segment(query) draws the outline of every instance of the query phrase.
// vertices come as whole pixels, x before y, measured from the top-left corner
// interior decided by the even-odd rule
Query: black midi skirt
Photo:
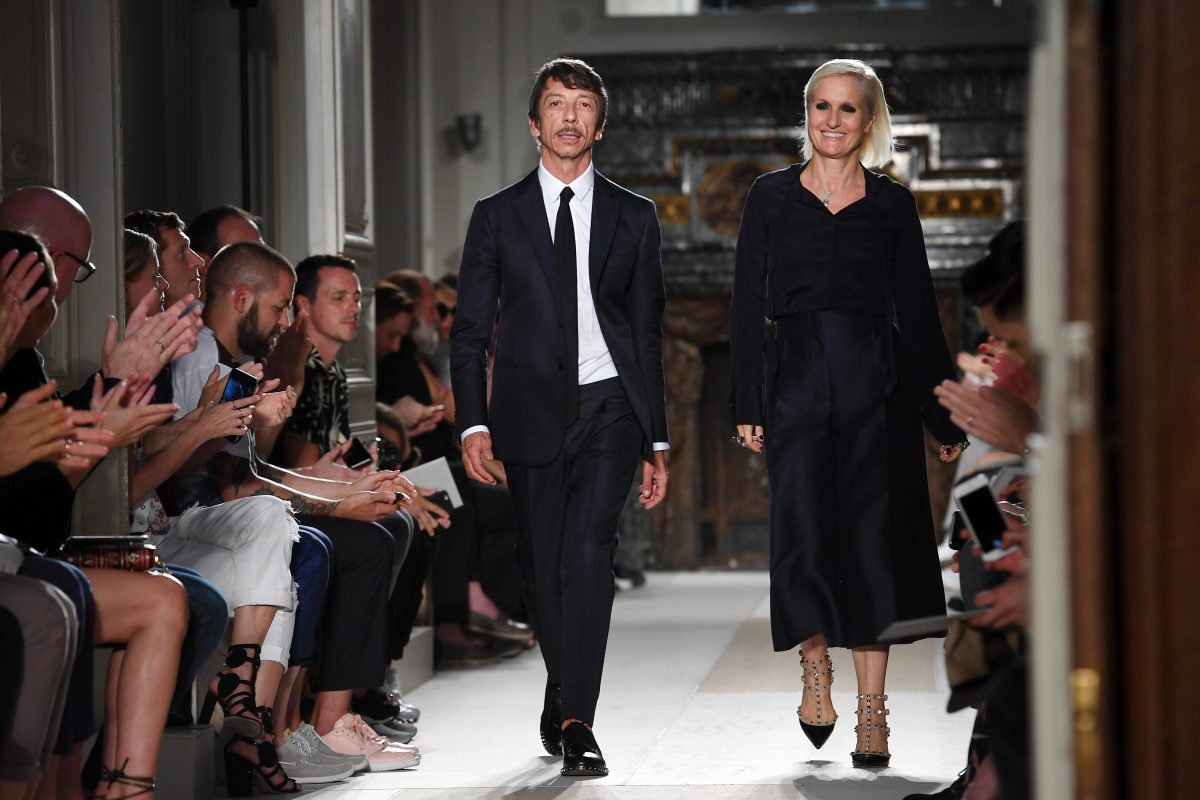
[[[896,366],[896,330],[887,317],[856,315],[827,310],[805,313],[777,320],[767,346],[766,451],[771,492],[771,616],[774,649],[785,651],[822,632],[831,646],[851,648],[879,643],[879,634],[893,621],[944,613],[945,607],[928,494],[919,399]]]

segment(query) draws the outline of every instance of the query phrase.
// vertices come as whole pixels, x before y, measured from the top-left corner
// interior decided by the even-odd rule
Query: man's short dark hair
[[[1006,225],[997,232],[989,242],[987,254],[965,270],[961,278],[961,287],[964,297],[975,306],[991,305],[999,319],[1011,319],[1024,311],[1025,263],[1025,220],[1016,220]]]
[[[182,219],[174,212],[145,209],[128,213],[124,220],[124,228],[144,233],[152,238],[160,251],[166,246],[161,230],[164,228],[184,232],[186,227]]]
[[[295,297],[304,296],[311,302],[315,302],[319,288],[320,279],[319,274],[321,268],[329,267],[346,269],[356,273],[357,265],[353,259],[345,256],[333,254],[318,254],[304,258],[295,268],[296,276]]]
[[[0,253],[7,253],[13,250],[17,251],[17,261],[31,252],[36,253],[38,260],[44,265],[44,269],[27,294],[25,299],[33,295],[39,289],[44,287],[53,291],[54,264],[44,242],[37,235],[27,232],[8,229],[0,229]]]
[[[207,295],[210,302],[240,285],[247,285],[257,293],[268,291],[275,287],[279,273],[284,273],[295,282],[296,274],[294,268],[284,256],[261,242],[247,241],[232,244],[220,250],[213,258],[207,274]]]
[[[375,285],[375,318],[377,323],[388,320],[401,313],[415,313],[415,303],[405,290],[391,282],[385,281]]]
[[[237,217],[261,230],[263,226],[262,218],[235,205],[223,205],[204,211],[194,218],[188,227],[188,234],[191,240],[193,250],[210,256],[214,255],[219,247],[218,230],[220,222],[231,217]]]
[[[436,283],[435,286],[457,291],[458,285],[458,272],[449,272],[441,277]]]
[[[581,59],[560,58],[549,61],[541,67],[534,81],[530,97],[528,115],[529,119],[540,123],[540,99],[548,81],[557,78],[566,88],[588,90],[597,94],[599,98],[598,130],[603,128],[606,120],[608,101],[607,91],[599,74],[588,64]]]

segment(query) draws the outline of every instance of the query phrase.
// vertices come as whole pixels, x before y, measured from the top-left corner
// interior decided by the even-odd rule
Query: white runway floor
[[[770,649],[766,573],[651,573],[647,587],[618,594],[595,731],[612,773],[604,779],[568,779],[558,776],[559,761],[543,754],[537,732],[545,672],[536,650],[494,667],[441,674],[405,697],[423,710],[418,738],[424,761],[416,770],[362,776],[303,794],[333,800],[477,800],[575,798],[582,800],[690,800],[903,798],[907,793],[932,791],[953,779],[962,767],[973,719],[971,711],[945,714],[947,692],[939,639],[894,649],[889,673],[893,766],[881,771],[855,770],[848,759],[854,744],[854,679],[848,650],[833,651],[836,675],[832,698],[842,719],[822,751],[814,750],[799,730],[794,711],[799,702],[800,670],[796,653],[776,654]]]

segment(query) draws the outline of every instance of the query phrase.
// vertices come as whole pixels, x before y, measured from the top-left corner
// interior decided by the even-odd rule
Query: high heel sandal
[[[302,789],[301,785],[289,777],[280,766],[276,749],[271,740],[256,741],[248,737],[234,736],[226,746],[224,753],[227,795],[231,797],[252,797],[256,782],[270,794],[299,793]],[[238,752],[240,744],[242,751],[252,750],[256,753],[257,762]]]
[[[884,722],[878,723],[874,721],[876,717],[883,718],[891,713],[882,703],[888,699],[886,694],[860,694],[856,696],[859,704],[857,712],[861,723],[855,726],[855,734],[865,730],[863,749],[854,751],[851,754],[853,764],[858,767],[888,767],[891,757],[889,752],[872,748],[872,733],[877,730],[890,735],[890,727]],[[880,708],[873,708],[872,704],[878,700]]]
[[[224,726],[231,732],[238,736],[255,737],[262,733],[263,726],[255,700],[254,688],[260,664],[260,644],[236,644],[231,645],[226,655],[225,665],[230,671],[217,675],[210,681],[207,695],[197,720],[198,725],[209,724],[216,704],[220,703],[224,716]],[[246,680],[233,671],[247,663],[251,665],[252,670],[250,679]]]
[[[831,660],[827,652],[821,659],[808,660],[801,651],[802,673],[802,680],[805,691],[813,691],[816,696],[816,721],[808,722],[801,715],[801,706],[797,707],[797,714],[802,731],[816,748],[820,749],[830,736],[837,720],[836,714],[832,720],[825,720],[821,694],[827,694],[832,685],[834,672]],[[828,685],[819,686],[818,679],[825,675],[829,676]],[[817,671],[822,665],[826,669]]]
[[[137,790],[129,794],[123,794],[112,800],[123,800],[155,793],[156,784],[154,776],[129,776],[123,771],[128,764],[128,757],[119,769],[114,770],[101,766],[99,783],[107,782],[109,790],[115,784],[119,784],[132,787]]]

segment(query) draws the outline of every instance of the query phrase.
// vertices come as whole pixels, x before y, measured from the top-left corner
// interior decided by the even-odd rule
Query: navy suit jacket
[[[478,425],[489,426],[496,458],[525,466],[545,466],[559,454],[567,425],[567,379],[576,380],[576,365],[564,363],[566,349],[552,239],[536,169],[521,181],[477,202],[468,227],[459,274],[457,311],[452,329],[451,374],[459,431]],[[667,442],[661,320],[665,304],[658,221],[654,203],[607,180],[597,170],[595,177],[589,259],[591,287],[601,330],[644,437],[644,454],[649,458],[652,442]],[[492,338],[498,302],[501,309],[490,406],[487,401],[487,348]]]

